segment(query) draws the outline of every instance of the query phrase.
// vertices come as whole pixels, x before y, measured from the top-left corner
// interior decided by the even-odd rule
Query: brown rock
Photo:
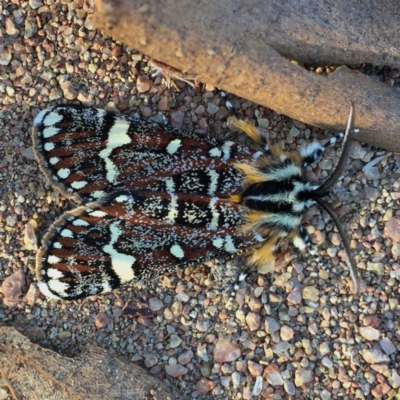
[[[295,377],[295,384],[298,388],[299,387],[303,385],[312,381],[314,377],[313,378],[313,373],[310,369],[302,368],[298,369],[300,370],[296,370]]]
[[[95,324],[97,328],[103,328],[107,326],[109,322],[109,319],[106,313],[103,312],[99,312],[96,317],[95,320]]]
[[[257,363],[250,360],[248,362],[248,368],[251,375],[255,377],[261,375],[264,369],[265,368],[261,365]]]
[[[394,242],[400,242],[400,218],[393,217],[385,224],[384,233],[384,234]]]
[[[38,246],[37,245],[37,239],[35,233],[34,227],[30,224],[26,224],[24,228],[24,244],[26,249],[29,250],[37,250]]]
[[[213,390],[216,385],[216,383],[203,377],[197,382],[196,387],[197,392],[201,395],[204,395],[208,393]]]
[[[159,400],[184,400],[189,399],[166,380],[161,380],[156,378],[143,369],[100,348],[89,345],[81,355],[74,358],[64,357],[50,350],[31,343],[28,339],[19,333],[12,327],[0,326],[0,365],[2,374],[13,393],[12,398],[25,399],[37,399],[35,398],[66,400],[71,399],[83,399],[87,400],[108,399],[128,400],[137,399],[157,398]]]
[[[25,276],[23,271],[24,270],[20,269],[15,272],[4,280],[2,284],[2,289],[4,296],[3,302],[8,306],[14,306],[21,299],[19,299],[22,294],[22,290],[25,283]]]
[[[261,316],[257,313],[253,312],[249,312],[246,317],[246,322],[251,332],[259,329],[261,324],[260,317]]]
[[[35,303],[40,296],[40,291],[37,287],[36,284],[32,283],[29,288],[28,291],[23,298],[25,302],[31,306]]]
[[[390,391],[390,386],[384,382],[383,382],[372,388],[371,392],[374,397],[380,399]]]
[[[241,356],[241,351],[238,346],[223,338],[219,338],[215,346],[214,353],[214,358],[217,362],[221,363],[230,362],[235,360]]]
[[[139,93],[143,93],[149,91],[152,85],[152,81],[149,80],[146,76],[140,75],[137,79],[136,86]]]

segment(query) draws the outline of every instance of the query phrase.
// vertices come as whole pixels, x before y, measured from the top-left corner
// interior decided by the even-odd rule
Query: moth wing
[[[238,192],[241,188],[242,174],[233,164],[237,162],[248,162],[258,157],[259,153],[231,142],[220,142],[210,137],[206,138],[168,126],[94,108],[86,108],[79,105],[60,105],[41,111],[35,119],[33,133],[34,150],[40,166],[46,177],[56,185],[65,196],[79,202],[95,201],[117,189],[167,191],[224,197]]]
[[[225,256],[258,243],[261,238],[253,234],[240,232],[239,228],[244,224],[242,206],[219,198],[178,193],[118,191],[94,203],[79,207],[65,214],[55,222],[43,239],[43,246],[37,254],[37,272],[40,290],[47,296],[70,300],[110,291],[126,283],[150,279],[171,271],[200,263],[221,256]]]

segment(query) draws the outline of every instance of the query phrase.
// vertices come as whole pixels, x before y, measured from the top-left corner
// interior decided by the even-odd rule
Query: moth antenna
[[[314,198],[315,202],[324,210],[329,214],[337,229],[342,239],[346,254],[347,258],[347,264],[353,284],[353,290],[354,294],[358,293],[359,289],[359,283],[360,279],[357,267],[354,258],[352,257],[349,239],[338,216],[336,212],[330,204],[320,198]]]
[[[314,192],[316,196],[321,196],[325,195],[328,190],[335,185],[341,175],[343,169],[347,161],[348,156],[350,149],[352,135],[351,134],[351,128],[353,117],[353,105],[351,105],[346,129],[343,140],[342,149],[339,160],[335,168],[331,174],[324,183],[319,186]]]

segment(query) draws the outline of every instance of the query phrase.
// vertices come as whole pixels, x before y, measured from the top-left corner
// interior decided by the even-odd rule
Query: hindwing
[[[194,265],[216,257],[234,253],[257,243],[263,239],[257,235],[240,232],[239,228],[245,223],[243,207],[230,201],[213,197],[178,193],[129,191],[117,191],[97,202],[82,206],[68,212],[55,222],[44,238],[42,247],[37,254],[37,272],[41,291],[48,296],[69,300],[106,292],[130,282],[150,279],[179,268]]]

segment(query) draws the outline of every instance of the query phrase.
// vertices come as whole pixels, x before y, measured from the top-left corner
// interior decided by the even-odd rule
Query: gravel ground
[[[330,197],[344,222],[357,252],[358,266],[368,289],[354,297],[349,290],[349,280],[340,239],[327,215],[313,208],[307,214],[313,241],[319,245],[329,270],[320,270],[312,259],[284,245],[271,272],[263,274],[252,272],[237,294],[236,301],[228,308],[221,292],[219,272],[227,266],[235,269],[242,261],[238,257],[184,270],[145,285],[126,288],[104,296],[71,302],[49,301],[38,293],[32,274],[37,243],[56,217],[73,206],[45,181],[34,159],[30,135],[33,118],[41,109],[55,104],[76,101],[161,121],[163,114],[175,127],[231,138],[237,137],[226,126],[230,112],[224,107],[227,97],[243,119],[249,119],[273,140],[284,139],[286,148],[292,149],[313,139],[323,140],[332,134],[302,124],[229,94],[225,98],[219,89],[204,84],[190,85],[177,79],[169,89],[162,75],[151,77],[149,59],[95,30],[90,20],[93,6],[80,0],[63,2],[31,0],[0,2],[0,276],[1,288],[0,320],[16,326],[33,340],[67,355],[77,354],[89,341],[143,366],[160,378],[167,377],[192,398],[244,399],[257,398],[280,399],[400,399],[400,206],[400,156],[356,142],[343,178]],[[336,150],[330,149],[323,160],[306,174],[311,181],[323,179],[337,159]],[[127,301],[154,311],[151,318],[129,318],[122,314]],[[400,83],[399,70],[382,69],[382,78],[391,85]],[[0,400],[8,397],[0,377]]]

